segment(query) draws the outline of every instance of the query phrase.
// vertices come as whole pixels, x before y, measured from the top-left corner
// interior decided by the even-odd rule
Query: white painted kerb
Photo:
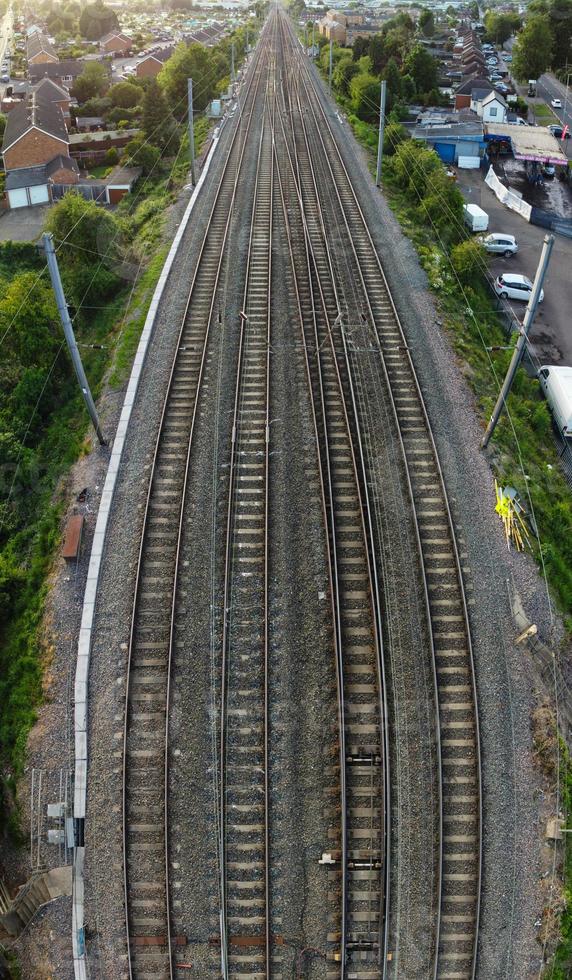
[[[108,522],[129,422],[149,344],[153,333],[157,311],[172,266],[192,211],[211,164],[220,136],[220,131],[210,149],[198,182],[188,204],[170,249],[152,299],[138,346],[117,429],[100,503],[91,552],[81,620],[74,691],[75,770],[74,793],[74,818],[84,818],[86,809],[87,769],[88,680],[93,621],[98,584]],[[83,872],[85,847],[75,847],[74,852],[72,913],[72,935],[75,980],[87,980],[87,968],[84,933],[84,883]]]

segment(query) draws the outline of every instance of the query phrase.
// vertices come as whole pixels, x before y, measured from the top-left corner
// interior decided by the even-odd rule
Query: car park
[[[509,234],[501,233],[491,233],[485,236],[480,236],[479,240],[482,244],[487,252],[495,254],[501,254],[506,257],[510,257],[518,251],[518,245],[514,236]]]
[[[533,284],[527,277],[522,275],[505,273],[501,275],[495,280],[494,287],[497,294],[501,298],[517,300],[528,302],[532,292]],[[539,302],[542,302],[544,298],[544,292],[542,289],[539,298]]]
[[[551,104],[552,108],[562,108],[562,103],[560,99],[556,98],[555,98],[551,100]]]

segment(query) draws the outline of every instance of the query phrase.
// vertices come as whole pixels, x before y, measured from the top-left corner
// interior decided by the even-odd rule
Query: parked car
[[[552,108],[562,108],[562,103],[560,99],[556,98],[555,98],[551,100],[551,104]]]
[[[517,117],[514,121],[508,123],[509,125],[513,125],[526,126],[530,124],[528,122],[521,117]]]
[[[483,245],[487,252],[497,254],[501,254],[509,258],[518,251],[518,245],[514,236],[509,234],[501,233],[491,233],[486,236],[480,236],[479,240]]]
[[[533,284],[526,276],[506,273],[500,276],[496,279],[494,285],[496,293],[502,298],[506,298],[528,302],[533,288]],[[542,302],[544,298],[544,292],[542,289],[539,298],[539,302]]]
[[[502,57],[504,57],[504,61],[507,63],[511,63],[513,59],[511,54],[506,54]]]
[[[4,73],[0,75],[0,81],[3,83],[8,83],[10,80],[10,76],[6,73]]]
[[[494,83],[501,82],[502,82],[502,77],[498,72],[494,72],[490,74],[489,75],[489,80]]]
[[[542,171],[545,178],[549,179],[553,179],[555,175],[555,169],[554,165],[548,163],[543,165]]]
[[[504,95],[508,93],[509,89],[507,85],[502,82],[500,82],[495,84],[495,90],[499,92]]]
[[[549,130],[556,139],[569,139],[571,135],[569,129],[564,133],[563,127],[558,125],[549,125]]]

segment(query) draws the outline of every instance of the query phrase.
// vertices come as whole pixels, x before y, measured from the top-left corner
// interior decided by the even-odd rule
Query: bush
[[[408,139],[408,134],[406,129],[397,122],[390,122],[386,127],[384,131],[384,138],[383,151],[386,156],[393,156],[401,143]]]
[[[111,147],[106,151],[104,159],[104,163],[108,166],[112,167],[118,164],[119,160],[119,155],[118,151],[115,147]]]
[[[486,267],[486,253],[484,248],[480,242],[474,239],[469,239],[454,246],[451,251],[451,261],[454,269],[461,282],[468,285],[481,278],[483,272],[483,268]]]

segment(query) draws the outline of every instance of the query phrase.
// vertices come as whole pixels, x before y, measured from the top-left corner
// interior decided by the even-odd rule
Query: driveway
[[[572,324],[570,314],[572,307],[572,240],[556,235],[544,287],[545,299],[539,306],[531,334],[531,345],[541,363],[572,365]],[[490,215],[489,232],[506,232],[515,236],[519,246],[518,254],[508,259],[498,256],[490,256],[489,269],[495,277],[504,272],[512,272],[526,275],[533,281],[546,231],[527,222],[517,214],[504,207],[484,182],[482,171],[468,171],[458,170],[458,186],[466,201],[478,204]],[[514,302],[515,313],[522,322],[526,307],[524,303]]]
[[[42,232],[50,205],[37,205],[39,206],[21,208],[0,212],[0,241],[34,242]]]

